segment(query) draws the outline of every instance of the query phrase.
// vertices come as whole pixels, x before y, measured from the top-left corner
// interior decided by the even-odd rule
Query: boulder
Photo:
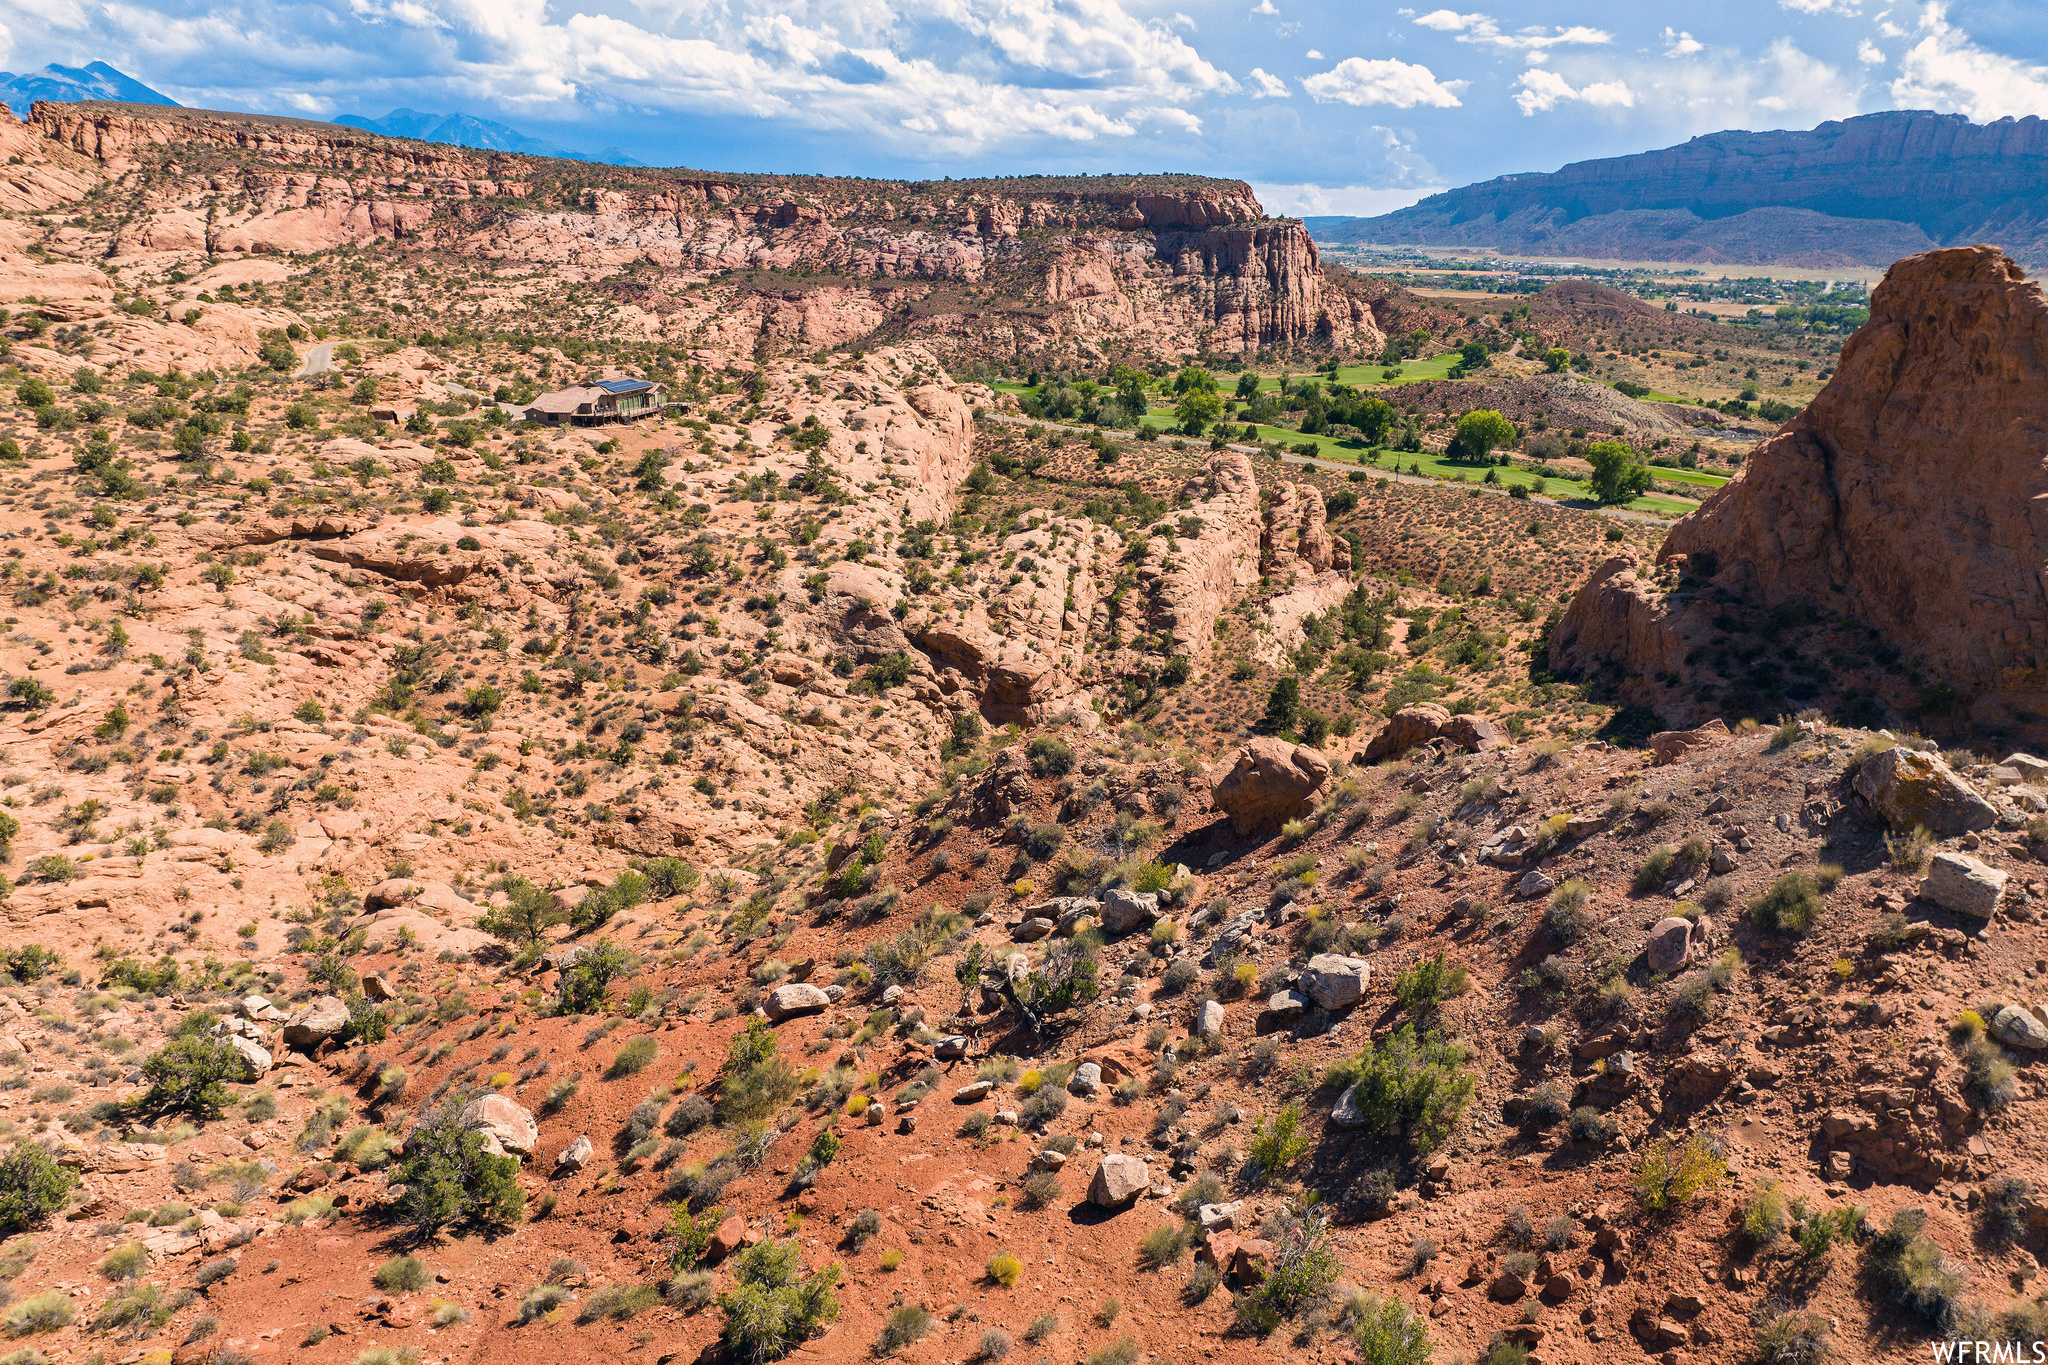
[[[1919,895],[1953,912],[1979,919],[1989,920],[1998,908],[2010,875],[1962,853],[1943,851],[1933,855],[1928,872],[1919,889]]]
[[[1291,989],[1273,993],[1267,1001],[1266,1011],[1275,1022],[1284,1023],[1291,1022],[1307,1011],[1312,1002],[1305,994]]]
[[[372,886],[364,893],[364,909],[369,910],[378,910],[402,904],[416,897],[422,888],[419,882],[403,878],[389,878]]]
[[[750,1243],[746,1223],[742,1215],[734,1214],[723,1219],[706,1243],[703,1261],[715,1264]]]
[[[1235,1229],[1240,1212],[1245,1205],[1242,1200],[1225,1203],[1200,1205],[1197,1211],[1197,1221],[1205,1235]]]
[[[251,995],[243,998],[241,1005],[242,1012],[247,1019],[260,1022],[276,1022],[287,1017],[271,1002],[261,995]]]
[[[269,1051],[248,1037],[236,1035],[229,1037],[228,1042],[243,1064],[242,1081],[253,1081],[261,1078],[272,1068],[274,1060]]]
[[[2048,785],[2048,761],[2022,752],[2016,752],[2004,760],[2004,765],[2018,772],[2022,782],[2034,785]]]
[[[1937,755],[1904,748],[1893,748],[1867,758],[1857,770],[1852,786],[1894,831],[1905,832],[1924,825],[1936,838],[1946,839],[1993,826],[1997,818],[1996,810]]]
[[[1366,1119],[1356,1105],[1356,1085],[1345,1089],[1340,1095],[1334,1105],[1331,1117],[1332,1124],[1339,1128],[1350,1130],[1365,1127]]]
[[[993,1081],[984,1079],[972,1082],[959,1088],[954,1092],[953,1099],[960,1103],[976,1103],[989,1095],[995,1088]]]
[[[1528,899],[1549,894],[1555,887],[1555,881],[1541,870],[1531,870],[1518,881],[1516,888],[1517,899]]]
[[[1650,736],[1648,743],[1657,764],[1664,765],[1676,762],[1691,749],[1709,743],[1718,738],[1726,738],[1730,734],[1725,722],[1716,717],[1697,729],[1684,731],[1663,731]]]
[[[540,1138],[533,1113],[506,1096],[493,1093],[472,1098],[461,1110],[461,1121],[482,1133],[489,1148],[496,1154],[515,1154],[522,1157],[531,1153]]]
[[[934,1056],[941,1060],[957,1060],[966,1056],[970,1041],[965,1035],[949,1035],[939,1039],[934,1048]]]
[[[1300,989],[1325,1010],[1339,1010],[1351,1008],[1362,999],[1371,975],[1371,964],[1364,959],[1336,954],[1319,954],[1312,957],[1300,977]]]
[[[581,1171],[594,1154],[594,1146],[586,1135],[580,1135],[571,1145],[558,1153],[556,1166],[558,1170],[564,1173],[573,1173]]]
[[[1196,1015],[1193,1032],[1198,1036],[1211,1039],[1221,1033],[1226,1022],[1226,1009],[1220,1001],[1210,1000],[1203,1003]]]
[[[1677,971],[1685,965],[1690,952],[1690,938],[1694,926],[1690,920],[1675,916],[1662,919],[1652,928],[1647,947],[1648,964],[1653,972],[1666,975]]]
[[[2007,1045],[2033,1051],[2048,1049],[2048,1025],[2019,1005],[2006,1004],[1997,1011],[1990,1023],[1990,1030],[1994,1036]]]
[[[1361,758],[1362,763],[1372,764],[1399,756],[1414,747],[1437,737],[1452,720],[1446,709],[1433,703],[1424,703],[1401,709],[1382,726],[1369,743]]]
[[[1098,1094],[1102,1088],[1102,1069],[1099,1064],[1092,1062],[1082,1062],[1076,1069],[1069,1081],[1067,1089],[1073,1094],[1086,1098]]]
[[[1125,934],[1134,931],[1158,913],[1158,896],[1154,893],[1141,893],[1118,888],[1103,892],[1100,908],[1103,927],[1113,934]]]
[[[771,1021],[780,1022],[789,1018],[820,1012],[828,1008],[831,1002],[822,988],[808,983],[786,983],[777,987],[766,996],[762,1006]]]
[[[289,1047],[310,1049],[329,1039],[341,1035],[350,1020],[346,1003],[334,996],[320,996],[309,1002],[290,1016],[283,1029],[283,1041]]]
[[[1051,935],[1056,929],[1055,921],[1041,917],[1033,917],[1025,920],[1014,929],[1012,936],[1014,941],[1024,943],[1039,941]]]
[[[1146,1163],[1138,1158],[1120,1153],[1111,1153],[1102,1158],[1091,1181],[1088,1193],[1089,1203],[1106,1208],[1118,1208],[1132,1201],[1150,1187],[1150,1176]]]
[[[375,973],[362,977],[362,987],[364,995],[373,1002],[381,1003],[388,1002],[398,997],[385,977]]]
[[[1215,807],[1230,816],[1234,831],[1241,836],[1274,831],[1287,821],[1305,815],[1316,793],[1328,782],[1332,769],[1319,751],[1269,737],[1259,737],[1242,748],[1228,771],[1212,785],[1212,800]]]

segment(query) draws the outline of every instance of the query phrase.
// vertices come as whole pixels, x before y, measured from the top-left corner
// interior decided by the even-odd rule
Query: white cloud
[[[2048,69],[1979,47],[1965,32],[1947,23],[1945,3],[1929,3],[1918,25],[1924,36],[1899,59],[1899,75],[1890,88],[1895,104],[1905,108],[1925,108],[1962,113],[1982,123],[2005,117],[2048,116]]]
[[[1410,206],[1440,187],[1380,187],[1365,185],[1327,186],[1309,183],[1283,184],[1253,182],[1252,186],[1261,204],[1271,214],[1295,216],[1376,216]]]
[[[1272,0],[1260,0],[1260,3],[1251,10],[1251,14],[1265,16],[1276,16],[1281,12],[1273,5]]]
[[[1466,86],[1464,81],[1439,82],[1427,67],[1391,59],[1365,59],[1354,57],[1343,60],[1327,72],[1304,78],[1301,85],[1317,103],[1338,102],[1358,106],[1383,105],[1409,109],[1421,105],[1433,107],[1458,107],[1461,103],[1457,96]]]
[[[1314,49],[1309,49],[1305,55],[1306,59],[1319,61],[1325,59],[1324,55],[1321,51]]]
[[[1419,16],[1412,21],[1417,25],[1457,35],[1457,41],[1531,52],[1561,45],[1600,45],[1612,42],[1612,34],[1586,26],[1554,27],[1547,31],[1540,26],[1525,28],[1511,34],[1503,31],[1495,20],[1484,14],[1461,14],[1444,8]]]
[[[1809,15],[1832,14],[1851,16],[1860,14],[1860,8],[1851,0],[1779,0],[1780,7]]]
[[[1668,26],[1664,30],[1664,40],[1666,44],[1664,55],[1668,58],[1678,58],[1704,51],[1704,45],[1693,37],[1689,32],[1680,31],[1676,32]]]
[[[1287,98],[1291,96],[1291,91],[1286,81],[1255,67],[1249,72],[1248,80],[1255,88],[1252,93],[1254,98]]]
[[[1523,72],[1516,83],[1521,87],[1514,100],[1525,116],[1548,111],[1563,103],[1580,103],[1596,108],[1633,107],[1637,98],[1624,81],[1595,82],[1576,89],[1560,74],[1546,69],[1534,69]]]
[[[1888,60],[1885,53],[1866,37],[1859,42],[1857,53],[1859,61],[1866,65],[1873,66],[1882,65]]]

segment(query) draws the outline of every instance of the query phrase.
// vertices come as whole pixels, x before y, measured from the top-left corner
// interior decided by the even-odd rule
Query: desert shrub
[[[1288,1102],[1269,1120],[1261,1119],[1254,1127],[1248,1146],[1247,1160],[1248,1176],[1257,1185],[1269,1184],[1280,1176],[1306,1153],[1310,1141],[1309,1134],[1302,1130],[1303,1109],[1299,1103]]]
[[[1221,1281],[1221,1276],[1216,1266],[1208,1262],[1201,1262],[1195,1265],[1181,1291],[1183,1302],[1190,1306],[1198,1305],[1204,1302],[1215,1292]]]
[[[561,973],[557,1006],[561,1014],[585,1014],[599,1009],[604,1003],[610,984],[625,972],[629,958],[625,950],[602,937],[586,949]]]
[[[376,1287],[389,1293],[417,1291],[429,1282],[429,1274],[423,1261],[416,1257],[407,1255],[393,1258],[379,1266],[371,1278]]]
[[[1589,889],[1583,881],[1575,878],[1562,883],[1553,892],[1546,907],[1544,919],[1545,927],[1562,942],[1574,942],[1585,933],[1592,923],[1592,916],[1588,907]]]
[[[1267,1279],[1236,1302],[1239,1325],[1264,1337],[1284,1319],[1291,1319],[1323,1301],[1341,1268],[1331,1241],[1326,1217],[1314,1205],[1296,1205],[1278,1213],[1265,1229],[1271,1248]]]
[[[2010,1104],[2016,1094],[2017,1084],[2015,1071],[1998,1046],[1990,1038],[1980,1037],[1971,1042],[1964,1050],[1964,1075],[1960,1088],[1972,1105],[1987,1112],[1998,1112]]]
[[[1027,1211],[1046,1207],[1060,1196],[1061,1188],[1056,1174],[1051,1171],[1038,1171],[1027,1177],[1020,1192],[1017,1206]]]
[[[932,1330],[935,1320],[927,1310],[917,1305],[902,1305],[892,1310],[878,1335],[872,1351],[877,1357],[890,1355],[920,1340]]]
[[[1165,994],[1178,994],[1194,984],[1200,978],[1200,968],[1192,957],[1179,957],[1169,963],[1161,978],[1161,991]]]
[[[1056,737],[1040,735],[1030,740],[1026,747],[1026,759],[1033,773],[1039,777],[1064,775],[1072,771],[1075,761],[1074,751],[1066,743]]]
[[[1936,1336],[1947,1336],[1955,1325],[1963,1283],[1962,1274],[1948,1260],[1939,1246],[1923,1235],[1927,1215],[1915,1207],[1896,1210],[1886,1228],[1866,1242],[1863,1255],[1865,1275],[1880,1298],[1893,1303]]]
[[[715,1119],[715,1110],[711,1102],[701,1095],[692,1094],[685,1097],[669,1115],[662,1129],[668,1136],[679,1138],[688,1136],[710,1124]]]
[[[1068,1103],[1068,1094],[1061,1086],[1046,1085],[1040,1087],[1025,1100],[1018,1110],[1020,1128],[1031,1130],[1042,1128],[1063,1113]]]
[[[877,1210],[870,1209],[862,1209],[849,1226],[844,1240],[849,1249],[857,1252],[881,1230],[881,1218]]]
[[[232,1275],[239,1266],[236,1258],[229,1256],[214,1259],[201,1264],[194,1272],[194,1285],[201,1290],[207,1289]]]
[[[606,1079],[614,1079],[636,1074],[652,1063],[658,1054],[658,1046],[652,1037],[643,1035],[630,1040],[618,1050],[606,1072]]]
[[[1546,1080],[1530,1091],[1525,1111],[1529,1121],[1546,1128],[1553,1126],[1567,1117],[1570,1111],[1570,1088],[1558,1080]]]
[[[1056,1314],[1047,1312],[1035,1315],[1028,1323],[1022,1334],[1023,1340],[1029,1343],[1037,1344],[1060,1330],[1060,1321]]]
[[[974,1355],[975,1359],[988,1362],[999,1362],[1006,1358],[1014,1346],[1008,1333],[999,1328],[992,1327],[985,1330],[979,1339]]]
[[[611,1284],[596,1290],[585,1303],[577,1318],[579,1325],[603,1320],[626,1321],[660,1301],[661,1293],[651,1285]]]
[[[111,1296],[101,1307],[92,1322],[93,1330],[104,1333],[126,1332],[134,1336],[143,1336],[167,1322],[176,1309],[158,1286],[145,1283],[135,1285],[125,1291]]]
[[[1354,1323],[1352,1333],[1361,1365],[1430,1365],[1433,1358],[1425,1321],[1406,1307],[1398,1298],[1360,1296],[1347,1306],[1347,1316]]]
[[[989,1260],[986,1266],[986,1271],[989,1279],[1005,1288],[1013,1288],[1023,1273],[1023,1264],[1018,1258],[1007,1252],[1001,1252]]]
[[[1829,1352],[1828,1325],[1825,1316],[1809,1311],[1791,1311],[1780,1305],[1768,1305],[1758,1314],[1754,1343],[1754,1358],[1758,1365],[1816,1365],[1827,1358]]]
[[[1632,879],[1632,889],[1638,893],[1652,892],[1662,885],[1669,875],[1674,862],[1674,849],[1660,846],[1652,851],[1637,868]]]
[[[98,1274],[111,1281],[123,1281],[137,1279],[149,1265],[148,1251],[140,1242],[130,1241],[117,1246],[104,1257],[97,1266]]]
[[[17,1337],[57,1331],[71,1323],[75,1317],[75,1308],[69,1295],[61,1290],[50,1290],[15,1302],[8,1311],[5,1321],[5,1330],[9,1336]]]
[[[1823,907],[1819,887],[1810,875],[1798,872],[1788,872],[1779,876],[1766,891],[1749,902],[1748,912],[1752,922],[1764,931],[1804,935],[1818,919]]]
[[[1660,1139],[1647,1151],[1639,1165],[1633,1183],[1638,1202],[1650,1213],[1667,1213],[1718,1183],[1726,1171],[1725,1163],[1706,1138],[1696,1133],[1676,1143],[1668,1139]]]
[[[1592,1106],[1582,1106],[1572,1111],[1568,1131],[1573,1141],[1591,1145],[1602,1145],[1611,1140],[1616,1132],[1615,1121],[1604,1112]]]
[[[1332,1068],[1325,1078],[1328,1086],[1353,1088],[1353,1102],[1368,1132],[1382,1136],[1402,1134],[1418,1153],[1431,1152],[1446,1139],[1470,1100],[1474,1081],[1465,1068],[1467,1054],[1462,1045],[1433,1035],[1419,1036],[1411,1024],[1353,1058]]]
[[[1189,1243],[1185,1225],[1175,1223],[1158,1227],[1143,1235],[1140,1242],[1139,1257],[1141,1266],[1148,1270],[1158,1270],[1178,1262],[1187,1252]]]
[[[58,1163],[54,1155],[39,1143],[23,1141],[16,1144],[0,1162],[0,1234],[11,1234],[37,1225],[44,1219],[64,1206],[77,1177]]]
[[[1984,1188],[1983,1216],[1986,1231],[1993,1239],[2016,1243],[2024,1238],[2027,1230],[2032,1191],[2031,1183],[2023,1178],[2008,1175],[1993,1179]]]
[[[1782,1187],[1777,1181],[1766,1180],[1759,1185],[1744,1208],[1741,1227],[1745,1239],[1757,1248],[1769,1247],[1784,1236],[1789,1220],[1787,1200]]]
[[[562,1307],[571,1301],[573,1297],[568,1289],[556,1284],[548,1283],[537,1286],[528,1292],[522,1299],[515,1317],[515,1325],[526,1325],[536,1321],[548,1320]]]
[[[1436,1014],[1445,1000],[1464,994],[1471,986],[1469,973],[1462,967],[1447,963],[1444,952],[1440,951],[1431,958],[1419,960],[1397,977],[1395,991],[1396,1001],[1419,1021],[1427,1021]]]
[[[706,1269],[679,1273],[672,1276],[664,1291],[664,1301],[669,1307],[684,1311],[694,1311],[710,1304],[715,1299],[715,1276]]]
[[[229,1098],[225,1083],[244,1075],[244,1062],[229,1042],[188,1034],[175,1037],[143,1063],[142,1075],[150,1084],[140,1104],[150,1113],[185,1112],[201,1118],[217,1117]]]
[[[468,1222],[487,1227],[516,1226],[523,1218],[525,1195],[518,1182],[519,1162],[515,1157],[494,1155],[486,1149],[482,1133],[462,1122],[459,1105],[452,1101],[422,1117],[406,1142],[396,1181],[406,1188],[397,1210],[398,1220],[423,1240],[454,1224]]]
[[[1915,825],[1910,831],[1884,834],[1884,840],[1889,864],[1896,871],[1908,873],[1917,872],[1926,861],[1935,841],[1931,832],[1923,825]]]
[[[727,1350],[744,1365],[754,1365],[781,1358],[808,1340],[824,1324],[835,1319],[840,1308],[834,1290],[840,1278],[839,1266],[831,1265],[808,1275],[802,1275],[798,1243],[770,1240],[747,1249],[734,1258],[735,1286],[716,1300],[725,1316],[723,1335]]]
[[[721,1072],[717,1110],[720,1120],[727,1124],[761,1121],[777,1110],[795,1094],[801,1082],[797,1074],[780,1055],[772,1032],[763,1020],[750,1018],[746,1029],[732,1038]]]

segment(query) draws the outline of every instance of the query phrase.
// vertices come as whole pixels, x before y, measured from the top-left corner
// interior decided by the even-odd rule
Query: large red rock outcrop
[[[1671,530],[1657,558],[1753,605],[1809,604],[1876,629],[1927,675],[1976,700],[1982,720],[2003,711],[2048,712],[2048,601],[2040,575],[2048,538],[2048,302],[2020,268],[1992,246],[1935,251],[1899,261],[1873,295],[1871,319],[1844,347],[1838,372],[1812,403],[1750,457],[1739,476]],[[1668,594],[1628,561],[1612,560],[1578,594],[1550,644],[1552,667],[1581,675],[1617,670],[1626,699],[1651,702],[1674,724],[1699,714],[1698,705],[1677,701],[1652,675],[1681,676],[1714,608],[1692,594]]]

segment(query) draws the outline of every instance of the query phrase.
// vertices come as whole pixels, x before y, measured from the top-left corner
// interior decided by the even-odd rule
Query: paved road
[[[302,378],[333,371],[332,357],[337,343],[328,342],[315,345],[308,350],[300,366],[291,377]]]
[[[1309,465],[1349,474],[1363,469],[1374,477],[1410,484],[1446,488],[1459,486],[1445,480],[1378,469],[1372,466],[1283,453],[1276,457],[1285,462]],[[1657,525],[1669,525],[1674,519],[1651,514],[1620,509],[1583,506],[1532,493],[1526,501],[1564,510],[1622,518]],[[987,413],[987,419],[1012,425],[1073,431],[1078,430],[1055,422]],[[1483,494],[1500,497],[1509,496],[1505,488],[1475,484],[1465,486],[1468,490],[1476,488]],[[1252,455],[1270,454],[1261,447],[1232,443],[1226,448]]]

